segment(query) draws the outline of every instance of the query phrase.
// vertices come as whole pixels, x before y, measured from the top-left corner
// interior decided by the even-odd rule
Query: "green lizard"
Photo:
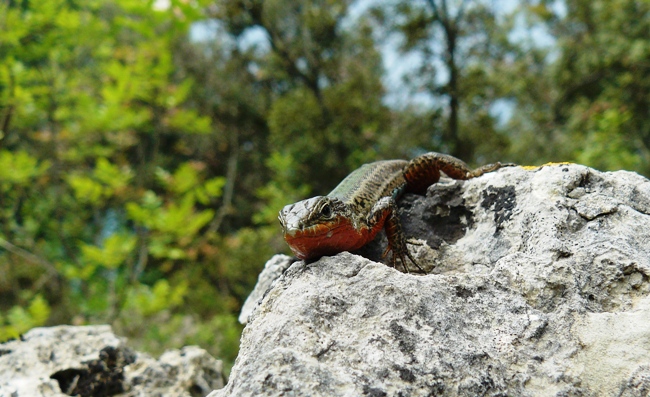
[[[391,262],[394,268],[398,258],[407,272],[406,257],[421,271],[423,271],[407,249],[407,240],[403,234],[397,213],[396,201],[404,192],[424,193],[428,187],[439,180],[441,171],[453,179],[464,180],[470,179],[512,164],[494,163],[472,170],[463,161],[448,155],[431,152],[417,157],[410,161],[402,160],[379,161],[364,165],[350,174],[328,195],[315,197],[285,206],[278,214],[285,240],[298,259],[310,259],[358,249],[371,241],[381,229],[385,229],[388,240],[388,245],[382,257],[392,252]]]

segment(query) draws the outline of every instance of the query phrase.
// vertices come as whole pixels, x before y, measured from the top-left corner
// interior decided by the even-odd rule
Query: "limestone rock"
[[[310,263],[275,257],[272,261],[279,268],[290,266],[272,282],[265,281],[264,292],[248,310],[240,352],[226,387],[209,395],[216,396],[599,396],[649,396],[650,387],[650,181],[632,172],[601,172],[583,166],[562,164],[530,169],[520,167],[506,168],[466,182],[448,181],[430,187],[426,197],[410,195],[401,200],[402,219],[407,236],[417,238],[427,244],[410,246],[420,264],[430,270],[429,275],[407,274],[361,256],[345,252]],[[383,247],[380,237],[363,253],[374,260]]]
[[[285,255],[276,255],[266,263],[264,268],[258,277],[258,281],[252,292],[247,298],[243,306],[238,320],[242,324],[247,324],[249,317],[265,295],[272,285],[295,260],[295,259]]]
[[[158,361],[145,354],[134,352],[125,345],[124,341],[113,334],[109,325],[84,327],[64,326],[31,329],[19,340],[10,341],[0,345],[0,397],[64,396],[68,395],[91,396],[194,396],[205,395],[217,388],[223,387],[222,362],[214,359],[204,350],[197,347],[191,347],[165,352]]]

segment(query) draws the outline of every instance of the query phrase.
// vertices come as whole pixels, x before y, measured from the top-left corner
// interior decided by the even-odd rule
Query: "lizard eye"
[[[320,212],[323,217],[328,218],[332,215],[332,213],[331,208],[329,204],[325,204],[321,209],[321,211]]]

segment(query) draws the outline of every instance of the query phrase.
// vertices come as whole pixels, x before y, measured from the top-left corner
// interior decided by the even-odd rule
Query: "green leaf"
[[[176,109],[171,113],[167,119],[169,127],[182,132],[194,134],[208,134],[212,132],[212,125],[209,117],[199,115],[195,110],[187,109]]]
[[[197,170],[189,163],[182,163],[173,174],[173,183],[169,187],[175,192],[180,194],[185,193],[198,186],[199,182],[199,174]]]
[[[132,254],[137,242],[137,237],[130,234],[115,233],[104,240],[102,247],[86,244],[82,244],[81,248],[82,256],[82,262],[90,265],[100,266],[110,269],[115,269],[125,262],[128,257]]]
[[[10,338],[15,338],[32,328],[44,325],[49,318],[51,310],[48,304],[42,296],[38,293],[30,302],[27,309],[20,306],[15,306],[10,309],[6,316],[0,316],[0,342]]]
[[[0,182],[8,182],[12,184],[22,185],[35,178],[45,173],[50,166],[49,161],[40,161],[36,158],[31,156],[25,151],[18,151],[14,153],[7,150],[0,150]]]
[[[135,309],[144,316],[149,316],[163,311],[172,309],[182,304],[189,289],[189,284],[186,282],[182,282],[177,285],[172,287],[168,280],[162,279],[155,282],[153,287],[141,285],[131,291],[128,300],[127,305]]]
[[[133,176],[132,172],[128,169],[123,169],[123,170],[112,164],[105,158],[99,158],[96,163],[96,167],[93,173],[93,176],[102,183],[113,190],[118,190],[122,189],[129,184]]]
[[[100,203],[101,200],[104,195],[104,187],[99,183],[88,177],[76,174],[71,174],[66,179],[68,183],[73,190],[76,199],[83,203],[96,204]]]
[[[47,302],[42,295],[38,294],[34,298],[31,302],[28,308],[28,312],[31,317],[32,321],[32,326],[40,326],[45,324],[50,315],[51,309]]]
[[[204,183],[204,188],[207,194],[212,198],[216,198],[221,196],[223,187],[224,187],[226,182],[226,178],[222,177],[217,177],[209,180]]]

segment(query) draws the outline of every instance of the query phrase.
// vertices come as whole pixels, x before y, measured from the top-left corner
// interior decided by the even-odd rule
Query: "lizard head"
[[[349,209],[340,199],[326,196],[318,196],[285,206],[280,212],[278,218],[280,222],[285,239],[296,256],[301,259],[308,259],[327,254],[331,254],[342,251],[338,248],[340,244],[339,239],[341,228],[350,223]]]

